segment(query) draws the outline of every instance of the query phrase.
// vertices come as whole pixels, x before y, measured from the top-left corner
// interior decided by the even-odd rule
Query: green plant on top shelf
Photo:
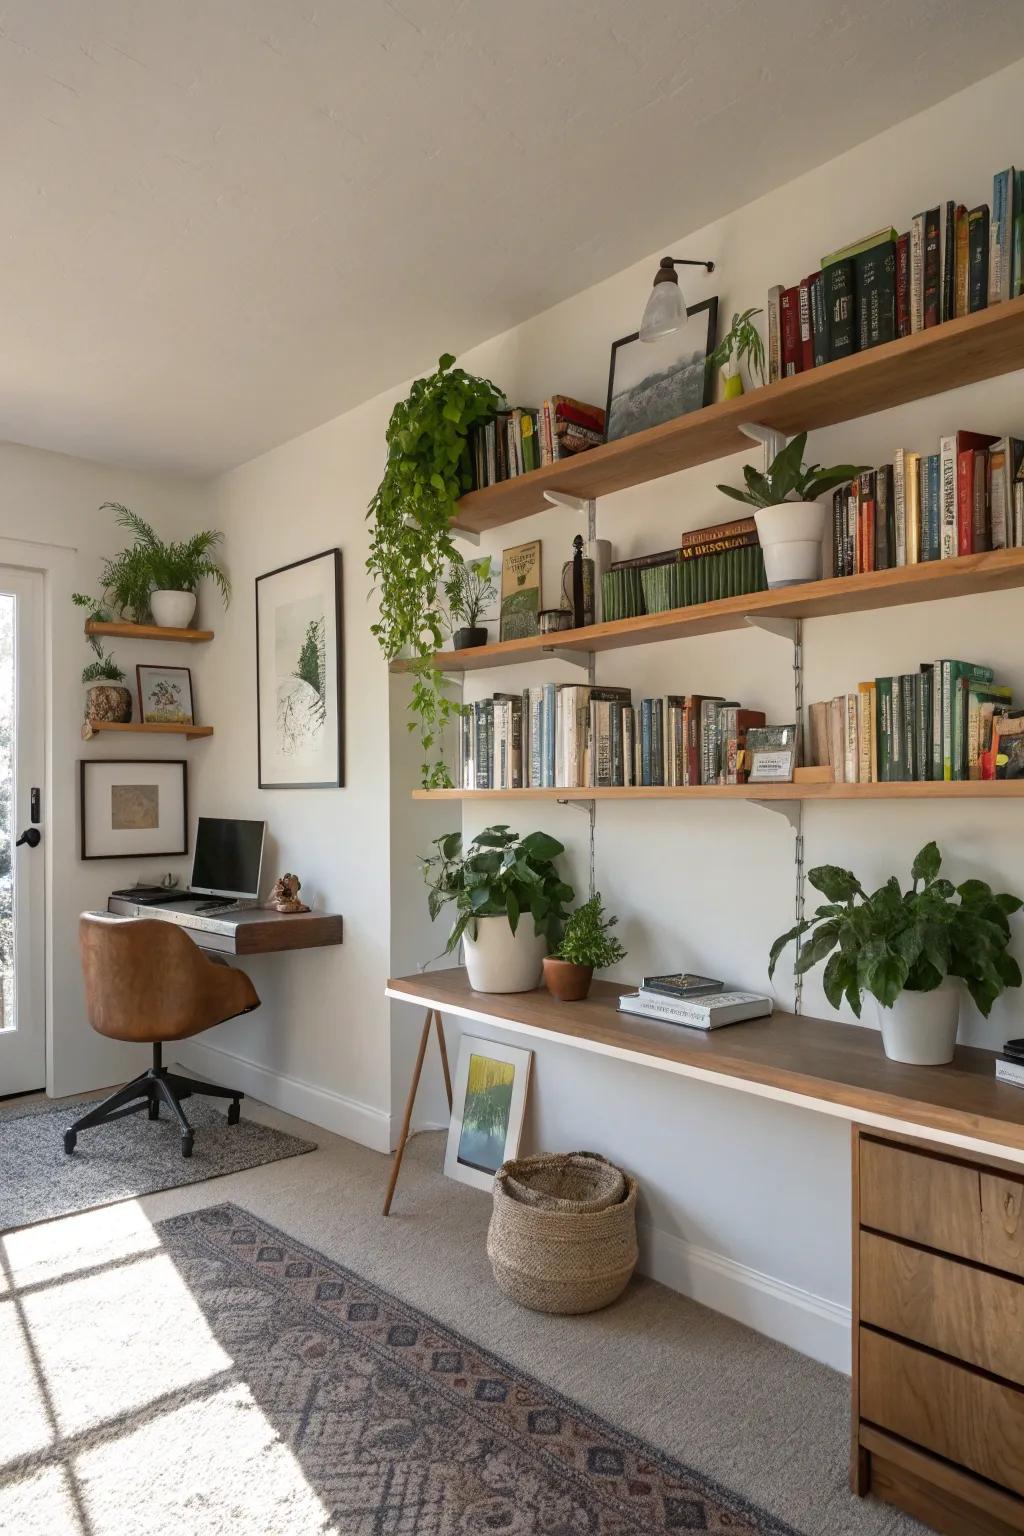
[[[729,497],[758,509],[777,506],[789,501],[812,502],[829,491],[863,473],[869,466],[848,464],[824,468],[817,464],[805,465],[803,459],[808,433],[802,432],[776,455],[766,473],[761,473],[749,465],[744,466],[745,491],[719,483],[717,488]]]
[[[454,356],[443,354],[434,373],[414,383],[408,397],[395,405],[386,432],[388,455],[384,476],[366,511],[372,521],[369,556],[366,563],[379,599],[379,617],[371,628],[389,662],[408,654],[413,678],[410,731],[419,730],[422,757],[421,780],[424,788],[452,787],[452,779],[446,764],[431,754],[439,753],[444,726],[462,709],[444,690],[444,681],[431,659],[444,640],[443,592],[446,567],[458,558],[451,529],[458,499],[473,486],[467,442],[470,428],[493,418],[503,399],[494,384],[454,367]]]
[[[553,957],[573,964],[600,969],[610,967],[625,958],[627,952],[618,939],[610,936],[610,929],[617,925],[618,920],[616,916],[605,917],[600,893],[596,893],[568,916],[561,941],[553,953]]]
[[[723,369],[733,365],[737,373],[745,358],[752,380],[755,375],[762,386],[765,382],[765,356],[762,338],[753,320],[763,312],[760,308],[752,308],[734,315],[730,329],[706,360],[706,367]]]
[[[135,534],[134,542],[114,556],[105,559],[100,574],[100,595],[98,599],[80,592],[72,594],[72,603],[85,610],[90,621],[104,623],[119,619],[140,624],[150,621],[150,595],[155,591],[185,591],[194,593],[203,579],[213,580],[226,605],[230,599],[230,582],[215,555],[223,537],[220,532],[209,530],[198,533],[187,541],[164,542],[145,519],[119,503],[105,502],[100,509],[113,511],[118,524]],[[98,650],[94,637],[90,637],[93,648]]]
[[[564,904],[574,898],[574,889],[562,879],[553,861],[565,852],[563,844],[539,830],[521,838],[504,823],[487,828],[473,839],[464,853],[461,832],[453,832],[434,840],[435,853],[420,860],[429,890],[428,909],[433,920],[447,903],[455,902],[456,915],[444,953],[453,953],[464,933],[476,938],[478,917],[505,916],[514,935],[523,916],[530,915],[536,935],[544,934],[551,947],[559,942],[565,917]]]

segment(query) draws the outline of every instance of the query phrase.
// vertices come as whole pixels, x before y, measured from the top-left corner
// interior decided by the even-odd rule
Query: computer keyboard
[[[240,912],[251,909],[256,904],[252,902],[232,901],[223,903],[204,904],[199,910],[203,916],[214,916]]]

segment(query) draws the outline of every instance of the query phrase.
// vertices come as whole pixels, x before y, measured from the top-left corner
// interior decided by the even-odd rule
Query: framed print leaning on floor
[[[462,1035],[453,1087],[453,1109],[449,1130],[444,1168],[445,1175],[486,1190],[493,1188],[494,1175],[503,1162],[518,1155],[533,1051]]]
[[[258,778],[260,788],[297,788],[340,787],[343,783],[343,683],[341,623],[341,551],[334,548],[256,578]]]

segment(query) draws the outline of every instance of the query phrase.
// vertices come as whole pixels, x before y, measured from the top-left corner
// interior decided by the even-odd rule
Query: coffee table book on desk
[[[616,1006],[622,987],[597,981],[587,1001],[561,1005],[544,990],[506,995],[473,993],[462,967],[388,981],[386,996],[427,1010],[384,1209],[390,1211],[429,1037],[436,1029],[451,1100],[442,1015],[540,1040],[544,1039],[842,1118],[851,1122],[853,1162],[853,1342],[851,1483],[857,1493],[875,1492],[952,1536],[1005,1536],[1024,1528],[1024,1091],[995,1080],[993,1052],[961,1046],[949,1067],[914,1067],[887,1060],[875,1029],[783,1013],[706,1033],[621,1015]]]

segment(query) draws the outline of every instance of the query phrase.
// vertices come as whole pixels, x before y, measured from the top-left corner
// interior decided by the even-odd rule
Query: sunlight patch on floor
[[[21,1536],[87,1536],[77,1515],[66,1470],[59,1467],[47,1467],[9,1484],[0,1483],[0,1532]]]
[[[3,1404],[0,1408],[0,1472],[4,1464],[50,1444],[52,1437],[44,1399],[34,1368],[30,1351],[14,1299],[0,1300],[0,1379],[2,1383]],[[0,1531],[12,1530],[0,1520]]]
[[[94,1268],[159,1248],[159,1238],[137,1202],[128,1201],[15,1231],[0,1239],[18,1286],[23,1289],[44,1281]]]

